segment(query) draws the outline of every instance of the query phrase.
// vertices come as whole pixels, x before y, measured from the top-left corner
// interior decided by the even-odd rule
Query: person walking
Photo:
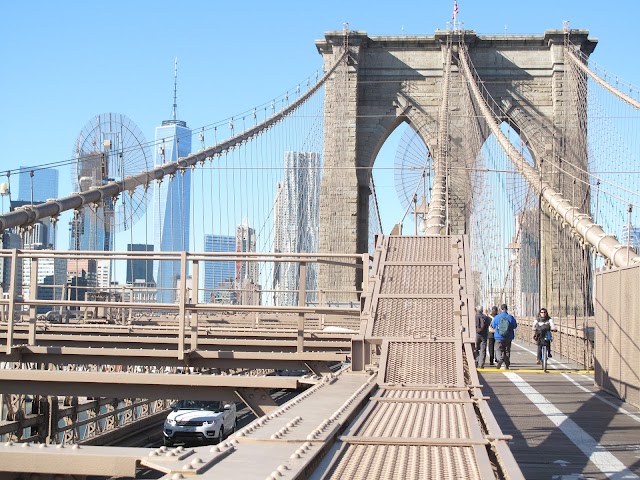
[[[489,361],[490,365],[494,366],[495,354],[495,343],[494,330],[489,326],[488,332],[488,336],[487,341],[488,345]],[[491,310],[488,314],[491,323],[493,319],[498,315],[498,306],[493,306]]]
[[[483,312],[483,307],[479,305],[476,309],[475,321],[476,335],[476,342],[475,346],[476,350],[476,366],[479,368],[484,368],[485,364],[487,344],[488,331],[490,320]]]
[[[496,366],[499,370],[504,363],[506,369],[510,369],[510,358],[511,344],[515,336],[514,332],[517,327],[517,322],[514,316],[508,313],[508,308],[506,304],[501,304],[501,312],[495,316],[491,323],[491,327],[494,331],[494,335],[497,351]]]
[[[546,340],[548,347],[547,351],[548,353],[548,358],[552,357],[550,346],[552,339],[551,331],[556,331],[553,319],[549,316],[546,308],[540,308],[539,315],[533,323],[534,339],[537,343],[537,364],[541,364],[542,356],[542,347]]]

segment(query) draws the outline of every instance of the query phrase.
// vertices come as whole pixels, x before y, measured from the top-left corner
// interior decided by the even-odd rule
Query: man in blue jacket
[[[503,363],[508,370],[510,366],[510,358],[511,344],[514,337],[514,332],[517,327],[516,319],[507,312],[508,308],[506,304],[501,304],[501,311],[492,321],[490,327],[494,332],[496,352],[496,368],[500,369]]]

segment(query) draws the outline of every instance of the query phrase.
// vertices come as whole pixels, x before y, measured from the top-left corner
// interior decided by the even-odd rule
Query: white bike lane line
[[[567,438],[579,448],[599,470],[609,478],[616,479],[636,479],[640,478],[632,472],[621,462],[578,425],[517,374],[510,372],[504,372],[505,376],[558,428],[565,434]]]
[[[618,412],[623,414],[636,421],[640,423],[640,416],[629,411],[622,407],[617,405],[613,402],[603,397],[601,394],[591,391],[577,382],[569,375],[563,373],[562,375],[570,382],[574,384],[579,389],[606,404],[614,408]]]
[[[548,362],[548,368],[555,369],[570,369],[571,367],[566,364],[556,360],[552,357]],[[515,344],[518,348],[527,352],[531,354],[535,357],[537,357],[537,351],[529,348],[521,344]],[[536,367],[539,368],[541,367]]]

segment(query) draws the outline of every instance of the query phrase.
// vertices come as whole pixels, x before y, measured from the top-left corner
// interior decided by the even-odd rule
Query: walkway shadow
[[[492,372],[479,372],[484,394],[490,397],[488,403],[504,434],[513,436],[509,445],[526,479],[574,478],[605,478],[604,474],[592,463],[585,454],[502,373]],[[608,451],[626,465],[628,470],[640,475],[640,460],[638,456],[640,449],[640,425],[634,420],[620,413],[610,405],[579,389],[559,373],[548,372],[537,374],[521,374],[529,384],[578,426],[592,437],[598,446],[596,451]],[[619,406],[624,403],[604,392],[598,392],[597,395],[605,396],[607,401]],[[586,447],[585,439],[573,439]],[[614,472],[606,472],[614,478],[618,478]]]

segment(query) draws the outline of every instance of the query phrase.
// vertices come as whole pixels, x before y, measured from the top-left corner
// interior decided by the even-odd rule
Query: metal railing
[[[8,418],[0,423],[0,439],[4,441],[58,444],[92,443],[100,437],[111,436],[136,422],[148,420],[156,420],[169,410],[169,400],[120,399],[112,398],[82,399],[75,397],[58,398],[54,396],[46,397],[2,394],[0,398],[4,408],[9,410],[3,417]]]
[[[369,255],[312,254],[149,252],[126,252],[27,250],[0,250],[0,260],[12,279],[4,285],[0,305],[0,330],[6,330],[6,354],[19,345],[15,338],[17,323],[28,323],[27,345],[36,345],[38,332],[46,330],[46,324],[105,324],[130,325],[140,319],[155,320],[173,329],[176,337],[178,359],[182,359],[186,349],[198,349],[198,330],[211,327],[211,319],[222,314],[237,314],[254,317],[253,328],[259,328],[263,315],[280,315],[298,319],[288,327],[298,332],[299,351],[304,350],[305,317],[318,316],[322,325],[326,315],[358,319],[360,311],[359,298],[369,275],[362,275],[365,284],[347,293],[318,288],[321,267],[328,265],[334,271],[344,269],[344,275],[355,279],[353,269],[369,269]],[[99,278],[99,273],[89,263],[101,262],[110,280],[123,271],[134,261],[157,263],[161,272],[162,266],[171,266],[173,272],[168,295],[149,281],[121,284]],[[204,288],[200,283],[200,271],[208,263],[215,264],[232,263],[236,275],[226,288]],[[22,278],[22,272],[28,272],[29,278]],[[277,276],[285,269],[288,276]],[[51,273],[56,269],[64,271]]]
[[[595,317],[585,317],[581,318],[573,317],[554,317],[553,320],[557,331],[552,332],[553,338],[551,345],[552,352],[560,355],[590,370],[594,368],[594,339]],[[518,318],[518,328],[515,330],[516,340],[528,342],[534,342],[533,337],[534,332],[533,325],[535,318],[531,317],[526,317],[522,318]]]

